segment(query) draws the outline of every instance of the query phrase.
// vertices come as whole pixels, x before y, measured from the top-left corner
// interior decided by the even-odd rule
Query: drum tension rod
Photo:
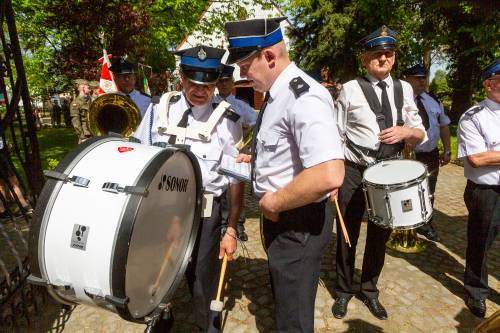
[[[48,178],[49,178],[62,181],[65,183],[70,182],[68,183],[72,183],[75,186],[84,187],[88,187],[90,180],[79,176],[74,176],[70,177],[66,174],[57,171],[49,170],[44,170],[44,175]]]
[[[102,190],[108,192],[117,194],[119,193],[123,193],[139,195],[146,197],[148,195],[148,191],[145,187],[135,186],[120,186],[119,184],[110,182],[107,182],[102,185]]]

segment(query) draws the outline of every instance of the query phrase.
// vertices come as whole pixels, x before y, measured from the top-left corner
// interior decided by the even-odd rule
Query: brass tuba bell
[[[100,96],[91,103],[89,114],[89,125],[91,133],[95,136],[106,135],[110,132],[118,133],[126,137],[130,136],[135,130],[140,123],[141,119],[141,112],[134,102],[128,97],[115,93],[108,93]]]

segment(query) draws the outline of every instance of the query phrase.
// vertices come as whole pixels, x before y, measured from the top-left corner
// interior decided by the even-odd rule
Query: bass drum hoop
[[[172,155],[178,152],[182,152],[189,158],[192,163],[196,181],[196,203],[195,212],[193,218],[193,225],[179,269],[167,293],[163,296],[161,304],[167,304],[170,300],[181,282],[188,265],[196,240],[200,223],[202,204],[202,192],[201,171],[197,160],[193,153],[184,148],[178,148],[175,150],[166,150],[157,155],[148,166],[136,185],[148,188],[156,172],[164,161],[159,157],[163,154],[167,154]],[[130,199],[124,211],[124,218],[122,221],[115,244],[114,253],[112,264],[111,283],[113,296],[121,298],[126,298],[125,287],[125,281],[126,267],[129,249],[128,245],[132,235],[133,227],[135,223],[136,213],[139,208],[142,197],[133,195]],[[156,311],[154,310],[146,316],[137,318],[133,317],[127,305],[124,307],[115,306],[116,312],[124,319],[131,322],[144,323],[144,318]],[[123,252],[122,256],[116,255]]]

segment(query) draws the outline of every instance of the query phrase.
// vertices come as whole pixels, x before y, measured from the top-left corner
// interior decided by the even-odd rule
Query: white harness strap
[[[170,104],[170,100],[176,95],[180,93],[176,91],[171,91],[162,95],[158,106],[159,106],[160,113],[159,111],[158,128],[158,133],[161,135],[165,135],[166,130],[168,126],[168,119]],[[165,110],[165,112],[161,112],[161,110]]]
[[[209,142],[211,138],[211,134],[219,121],[226,111],[230,106],[229,102],[222,101],[212,113],[210,117],[206,123],[202,128],[194,129],[189,127],[185,128],[181,128],[175,125],[167,124],[166,130],[160,134],[176,135],[176,144],[184,144],[186,138],[188,138],[196,140],[200,140],[204,142]]]

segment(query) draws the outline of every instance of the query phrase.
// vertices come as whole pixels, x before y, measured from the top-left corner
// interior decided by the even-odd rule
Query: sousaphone
[[[89,125],[91,133],[95,136],[106,135],[111,132],[117,133],[127,137],[131,135],[140,123],[141,119],[141,113],[138,107],[129,97],[115,93],[108,93],[98,97],[98,98],[91,103],[89,114]]]

